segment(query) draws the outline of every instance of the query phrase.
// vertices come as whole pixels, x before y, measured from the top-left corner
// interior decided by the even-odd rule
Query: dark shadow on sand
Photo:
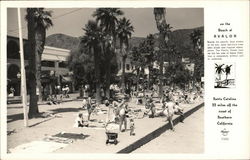
[[[61,113],[68,112],[78,112],[84,109],[81,108],[58,108],[50,110],[50,112],[51,110],[53,114]]]

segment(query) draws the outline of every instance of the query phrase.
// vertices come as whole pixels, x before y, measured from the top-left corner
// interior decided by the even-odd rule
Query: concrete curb
[[[118,153],[130,153],[138,148],[154,139],[159,136],[165,131],[170,129],[170,125],[171,124],[167,123],[150,133],[138,140],[126,147],[117,152]],[[204,103],[202,103],[197,106],[189,110],[184,113],[185,118],[189,116],[193,113],[199,109],[204,106]],[[173,120],[173,124],[175,125],[178,124],[180,120],[180,116],[178,116]]]

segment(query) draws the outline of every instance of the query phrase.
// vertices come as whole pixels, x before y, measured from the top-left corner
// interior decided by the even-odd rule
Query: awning
[[[42,60],[46,60],[57,61],[67,61],[67,58],[65,56],[61,56],[48,54],[42,54]]]
[[[68,76],[61,76],[62,78],[62,82],[66,83],[67,82],[72,82],[72,78]]]

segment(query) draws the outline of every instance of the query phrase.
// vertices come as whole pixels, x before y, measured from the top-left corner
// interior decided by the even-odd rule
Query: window
[[[126,64],[126,70],[130,70],[130,65],[128,64]]]
[[[7,58],[16,59],[20,59],[19,48],[18,42],[11,40],[7,43]]]
[[[59,67],[62,68],[67,68],[68,65],[67,62],[66,62],[62,61],[64,62],[59,62]]]
[[[53,61],[42,61],[41,65],[45,67],[55,67],[55,62]]]

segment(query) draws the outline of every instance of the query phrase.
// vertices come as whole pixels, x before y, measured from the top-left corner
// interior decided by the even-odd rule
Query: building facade
[[[72,91],[73,87],[71,75],[67,66],[67,60],[70,54],[70,50],[58,48],[47,46],[45,46],[42,56],[41,69],[42,69],[41,80],[44,93],[48,89],[50,93],[54,91],[54,86],[58,85],[63,86],[68,84]],[[13,96],[20,96],[20,88],[21,80],[20,69],[21,65],[20,65],[19,42],[19,38],[10,36],[7,36],[7,73],[8,87],[7,85],[8,94],[11,94]],[[23,42],[25,65],[27,81],[28,83],[28,74],[29,70],[28,57],[29,55],[28,40],[24,38]],[[27,82],[27,91],[29,94],[29,87]],[[13,91],[14,88],[14,93],[11,93],[11,89]]]

